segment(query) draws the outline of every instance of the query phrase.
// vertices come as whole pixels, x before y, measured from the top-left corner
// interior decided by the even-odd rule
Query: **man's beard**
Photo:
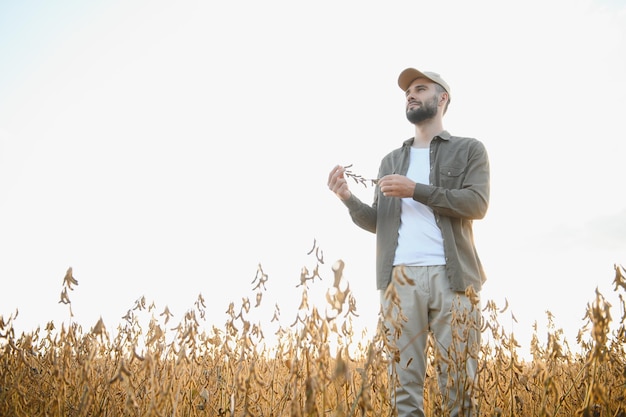
[[[413,109],[407,109],[406,114],[407,120],[413,124],[418,124],[427,120],[431,119],[435,117],[437,113],[437,96],[435,95],[432,99],[427,101],[423,102],[421,106]]]

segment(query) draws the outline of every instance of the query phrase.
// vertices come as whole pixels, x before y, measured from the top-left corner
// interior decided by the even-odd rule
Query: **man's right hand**
[[[328,185],[329,189],[333,192],[343,201],[347,200],[351,197],[351,193],[349,189],[347,181],[344,175],[345,169],[343,166],[337,165],[331,171],[328,177]]]

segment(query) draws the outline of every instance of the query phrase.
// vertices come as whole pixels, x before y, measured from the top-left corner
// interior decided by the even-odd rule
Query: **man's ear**
[[[449,101],[449,94],[446,92],[442,92],[439,101],[440,104],[445,105],[445,102],[448,101]]]

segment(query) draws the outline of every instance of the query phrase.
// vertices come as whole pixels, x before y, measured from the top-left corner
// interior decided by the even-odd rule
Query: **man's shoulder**
[[[402,145],[390,151],[385,155],[383,159],[386,159],[398,157],[404,151],[405,151],[410,148],[412,144],[413,138],[409,138],[402,142]]]
[[[449,135],[448,135],[443,142],[448,143],[452,146],[463,147],[471,147],[473,146],[484,147],[484,144],[478,139],[473,137],[461,136]]]

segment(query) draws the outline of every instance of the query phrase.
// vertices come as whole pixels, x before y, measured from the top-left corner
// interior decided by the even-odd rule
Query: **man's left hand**
[[[413,196],[414,190],[416,183],[407,177],[402,175],[394,174],[383,176],[379,181],[378,186],[385,197],[412,198]]]

